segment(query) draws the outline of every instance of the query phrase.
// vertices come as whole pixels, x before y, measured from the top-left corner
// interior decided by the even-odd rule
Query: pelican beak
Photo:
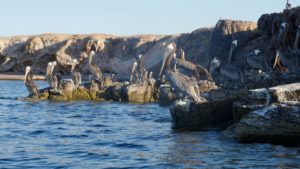
[[[161,77],[163,70],[164,72],[166,61],[166,54],[165,54],[162,64],[159,74],[160,78]]]
[[[232,58],[233,54],[234,51],[237,46],[237,41],[236,40],[232,42],[231,45],[229,57],[228,61],[228,65],[230,63]]]
[[[277,49],[275,60],[273,66],[273,70],[275,68],[280,58],[279,53],[279,51]]]
[[[210,68],[209,69],[209,73],[211,74],[215,71],[216,67],[216,65],[215,64],[211,64]]]
[[[288,28],[288,24],[286,23],[282,23],[280,27],[280,32],[277,40],[276,47],[277,48],[281,42],[285,39],[287,30]]]
[[[160,68],[159,76],[161,77],[162,74],[166,66],[166,62],[168,54],[169,54],[169,49],[167,48],[166,52],[165,52],[163,60],[161,70]]]

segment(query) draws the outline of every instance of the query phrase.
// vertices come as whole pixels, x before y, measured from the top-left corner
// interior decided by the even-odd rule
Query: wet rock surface
[[[256,142],[268,143],[290,145],[300,145],[300,114],[299,103],[295,104],[279,104],[273,105],[257,110],[251,112],[246,115],[236,124],[231,128],[234,138],[235,139],[240,142],[247,142],[251,143]]]

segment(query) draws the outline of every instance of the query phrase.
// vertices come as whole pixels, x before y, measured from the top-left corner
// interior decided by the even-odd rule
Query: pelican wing
[[[102,78],[102,72],[99,67],[95,66],[97,65],[92,64],[91,66],[90,64],[90,73],[99,80],[103,79]]]
[[[196,82],[193,81],[188,77],[179,73],[169,72],[168,71],[167,77],[166,75],[168,81],[170,82],[171,86],[189,96],[195,101],[197,102],[204,101],[203,97],[202,99],[197,93],[199,92],[195,89],[198,88],[194,85],[196,85]]]

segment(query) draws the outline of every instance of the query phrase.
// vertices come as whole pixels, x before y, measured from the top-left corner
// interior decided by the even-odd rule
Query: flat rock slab
[[[240,142],[244,142],[251,143],[255,142],[266,143],[280,144],[287,145],[300,145],[300,106],[299,102],[295,104],[281,104],[273,105],[257,110],[251,112],[246,115],[237,123],[232,127],[228,130],[232,130],[235,139]]]
[[[295,101],[299,101],[300,99],[300,83],[293,83],[291,84],[281,85],[269,88],[254,89],[249,91],[249,98],[256,100],[265,100],[266,103],[279,102]]]

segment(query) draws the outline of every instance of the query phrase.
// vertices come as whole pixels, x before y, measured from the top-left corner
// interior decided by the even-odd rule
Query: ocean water
[[[266,144],[241,144],[221,139],[221,132],[176,132],[172,130],[169,109],[165,107],[161,107],[156,104],[138,105],[107,102],[103,103],[93,102],[50,102],[46,101],[38,102],[32,102],[20,101],[15,98],[27,96],[27,91],[22,81],[0,81],[0,168],[127,168],[300,168],[300,147],[288,147]],[[46,82],[38,82],[39,87],[46,87]]]

